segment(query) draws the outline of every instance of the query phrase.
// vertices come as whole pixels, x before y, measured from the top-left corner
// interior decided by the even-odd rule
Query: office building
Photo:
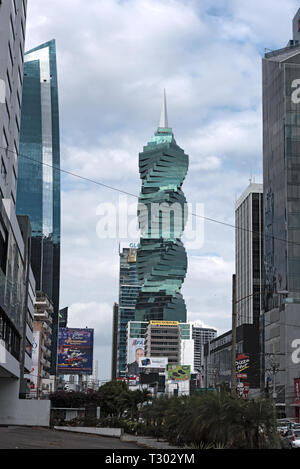
[[[17,214],[29,216],[32,229],[31,265],[36,281],[37,290],[44,293],[53,304],[51,371],[52,376],[56,374],[59,303],[60,263],[60,153],[58,91],[55,41],[53,40],[25,53],[25,58],[20,143],[20,153],[24,155],[19,162],[19,171],[17,189]]]
[[[14,423],[18,417],[17,413],[19,394],[25,394],[23,375],[30,365],[30,351],[32,344],[32,333],[30,329],[26,330],[31,313],[28,309],[29,276],[34,288],[34,281],[30,274],[30,243],[28,243],[28,234],[30,227],[27,220],[23,219],[23,230],[20,229],[19,222],[16,216],[16,188],[18,173],[19,139],[21,114],[23,75],[23,61],[27,4],[26,0],[0,2],[0,157],[1,161],[0,192],[0,403],[0,424],[5,424],[6,420]]]
[[[23,330],[21,342],[21,349],[20,372],[21,377],[20,386],[20,398],[26,398],[30,393],[30,379],[29,375],[32,368],[32,357],[34,322],[34,306],[36,295],[36,282],[30,265],[31,249],[31,227],[29,217],[25,216],[17,216],[19,226],[25,248],[24,251],[24,267],[25,267],[23,280],[25,285],[25,298],[23,310]]]
[[[200,372],[202,368],[203,349],[205,344],[214,339],[217,335],[217,330],[210,328],[205,328],[195,322],[192,325],[192,337],[194,341],[194,371]]]
[[[34,306],[34,326],[35,352],[35,361],[33,364],[33,369],[30,376],[31,382],[31,395],[34,397],[39,397],[52,391],[54,391],[54,386],[51,388],[50,384],[52,380],[50,375],[51,367],[50,358],[51,360],[51,346],[53,306],[48,297],[42,292],[36,292],[36,300]]]
[[[26,20],[27,0],[4,1],[0,3],[0,78],[1,84],[0,107],[0,144],[1,166],[0,189],[1,199],[10,200],[12,204],[12,211],[15,211],[17,185],[19,145],[21,114],[22,96],[25,36]]]
[[[246,384],[249,388],[249,395],[254,397],[260,397],[260,355],[257,346],[257,329],[255,325],[251,324],[244,324],[236,328],[237,374],[237,383],[243,386]],[[231,385],[232,349],[232,332],[231,330],[211,340],[204,345],[203,352],[203,378],[205,388],[214,388],[218,387],[222,384],[227,384],[229,389]],[[239,361],[244,363],[244,366],[238,366]]]
[[[117,377],[125,376],[127,368],[127,325],[129,321],[135,321],[135,310],[137,298],[140,290],[140,286],[137,274],[136,259],[136,247],[125,247],[120,249],[120,268],[119,291],[118,311],[114,311],[118,321],[117,340]]]
[[[235,247],[236,281],[236,297],[238,302],[237,307],[237,325],[248,324],[256,324],[258,328],[258,337],[259,335],[259,320],[262,309],[263,301],[263,280],[264,262],[263,249],[264,239],[263,232],[264,226],[263,221],[264,217],[263,208],[263,185],[251,182],[247,188],[236,202],[235,213],[235,224],[236,228]]]
[[[263,83],[263,154],[265,230],[265,297],[264,332],[266,380],[276,392],[272,395],[276,399],[278,416],[299,417],[299,405],[294,394],[295,380],[300,378],[299,364],[293,354],[300,332],[300,168],[300,57],[299,30],[300,8],[293,20],[293,38],[285,48],[266,53],[262,61]]]
[[[117,358],[118,352],[117,354],[118,346],[118,317],[119,307],[118,303],[115,302],[113,306],[112,328],[112,348],[111,369],[111,379],[114,380],[117,378]]]
[[[167,364],[171,365],[174,364],[180,364],[181,360],[181,332],[178,321],[150,321],[147,327],[145,337],[145,357],[160,357],[168,359]]]
[[[68,327],[68,307],[64,307],[66,308],[60,309],[59,314],[59,327],[66,328]]]
[[[186,322],[186,306],[181,293],[181,287],[187,271],[187,255],[181,239],[187,217],[186,200],[182,190],[182,185],[188,170],[188,157],[176,142],[172,130],[168,125],[165,94],[159,127],[155,135],[139,155],[139,168],[142,186],[139,202],[138,214],[141,237],[137,255],[137,269],[141,287],[136,306],[136,321],[149,321],[153,320]]]

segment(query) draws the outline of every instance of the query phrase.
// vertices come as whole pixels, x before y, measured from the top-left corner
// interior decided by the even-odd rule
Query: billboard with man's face
[[[30,395],[33,396],[37,396],[38,394],[38,387],[39,365],[39,360],[40,338],[40,334],[42,334],[38,331],[34,331],[33,333],[32,354],[32,366],[30,376]]]
[[[58,372],[61,374],[93,374],[93,347],[94,329],[82,329],[60,328],[58,338]]]
[[[144,338],[130,338],[128,344],[127,358],[128,364],[128,374],[131,375],[138,376],[140,372],[139,362],[140,358],[144,358],[144,352],[145,342]]]
[[[138,364],[139,362],[139,358],[140,358],[144,356],[145,340],[144,338],[131,338],[129,339],[128,348],[128,363],[132,363],[136,361]]]

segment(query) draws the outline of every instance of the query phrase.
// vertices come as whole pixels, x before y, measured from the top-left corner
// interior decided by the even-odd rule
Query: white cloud
[[[139,193],[138,154],[150,139],[158,123],[163,87],[167,88],[169,119],[178,143],[190,156],[190,170],[183,186],[188,202],[204,202],[205,216],[234,224],[234,201],[247,186],[250,175],[261,176],[261,59],[264,47],[283,47],[291,37],[291,20],[299,6],[297,0],[272,0],[244,2],[237,0],[163,0],[89,0],[83,4],[82,0],[35,0],[28,3],[27,50],[53,38],[57,40],[62,158],[62,167],[67,170],[134,194]],[[96,209],[100,202],[118,202],[118,193],[64,174],[63,179],[62,212],[61,305],[70,305],[70,323],[79,327],[87,325],[96,329],[96,354],[102,375],[109,376],[109,367],[112,307],[118,296],[118,239],[100,240],[96,233],[97,218]],[[191,320],[197,319],[224,332],[231,327],[231,276],[234,271],[234,229],[205,221],[205,242],[201,251],[189,253],[189,268],[183,291]]]

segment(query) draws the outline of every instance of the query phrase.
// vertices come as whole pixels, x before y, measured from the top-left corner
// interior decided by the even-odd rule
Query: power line
[[[90,178],[85,177],[73,172],[66,170],[60,168],[49,164],[44,162],[38,161],[26,155],[16,152],[5,147],[0,146],[0,148],[6,151],[14,154],[18,156],[29,160],[35,163],[40,165],[49,167],[55,170],[60,172],[97,185],[135,198],[137,199],[139,198],[137,195],[95,180]],[[300,246],[300,243],[295,242],[280,238],[270,235],[262,234],[256,231],[241,227],[212,218],[193,213],[190,214],[193,216],[211,222],[235,229],[258,235],[259,237],[268,238],[286,243],[288,244]]]

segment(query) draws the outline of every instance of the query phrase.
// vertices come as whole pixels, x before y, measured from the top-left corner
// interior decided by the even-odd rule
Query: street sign
[[[248,375],[247,377],[247,374],[245,374],[237,373],[237,378],[242,379],[247,379]]]

